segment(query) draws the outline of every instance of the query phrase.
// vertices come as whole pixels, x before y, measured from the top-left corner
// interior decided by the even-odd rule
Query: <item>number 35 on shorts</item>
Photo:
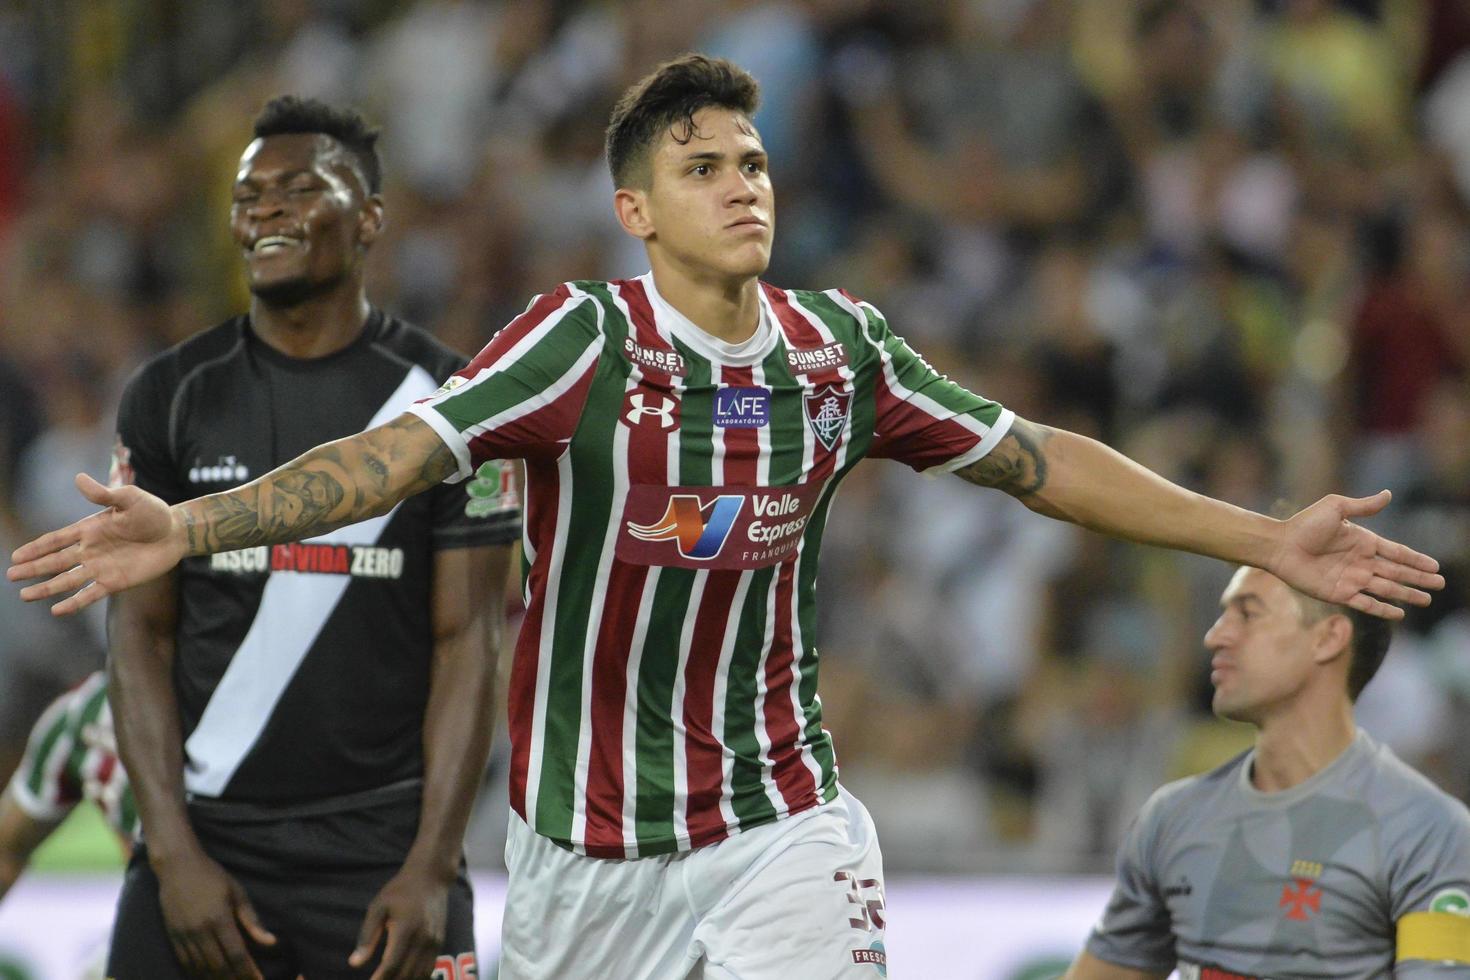
[[[881,931],[885,928],[884,909],[884,900],[881,882],[877,879],[860,879],[846,871],[836,871],[833,881],[846,884],[848,901],[852,906],[849,922],[852,927],[865,932],[874,930]]]
[[[456,957],[447,955],[438,957],[430,980],[478,980],[476,953],[472,952],[461,953]]]

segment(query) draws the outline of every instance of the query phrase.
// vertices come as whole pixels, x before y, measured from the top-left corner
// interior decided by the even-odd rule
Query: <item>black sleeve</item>
[[[110,482],[116,485],[132,484],[158,496],[171,505],[193,496],[182,484],[172,451],[169,429],[170,394],[156,365],[145,365],[129,382],[122,397],[118,413]]]
[[[434,549],[460,548],[514,543],[521,535],[521,512],[518,473],[519,465],[507,460],[491,460],[481,464],[470,479],[456,483],[442,483],[428,492],[432,499]]]

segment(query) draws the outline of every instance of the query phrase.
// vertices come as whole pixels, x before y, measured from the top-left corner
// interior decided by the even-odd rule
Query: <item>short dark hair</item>
[[[687,143],[696,133],[693,116],[702,109],[713,106],[737,111],[751,117],[759,105],[759,85],[749,73],[725,59],[692,53],[665,62],[629,88],[621,96],[613,109],[606,133],[606,154],[614,182],[618,187],[647,186],[652,174],[646,170],[650,153],[662,132],[669,129],[676,142]]]
[[[361,114],[351,109],[335,107],[319,100],[283,94],[269,101],[254,121],[254,137],[259,138],[291,134],[319,134],[329,136],[340,144],[357,166],[370,194],[380,193],[382,179],[381,164],[376,148],[379,131],[369,126]]]
[[[1316,599],[1296,592],[1304,623],[1317,623],[1331,615],[1343,615],[1350,621],[1351,633],[1348,648],[1350,659],[1347,683],[1349,699],[1355,703],[1362,691],[1376,674],[1386,655],[1392,639],[1392,625],[1390,621],[1347,606]]]
[[[1310,625],[1321,621],[1332,615],[1343,615],[1348,619],[1352,630],[1348,651],[1350,660],[1347,684],[1350,700],[1355,702],[1362,691],[1376,674],[1384,660],[1392,639],[1392,621],[1354,609],[1344,604],[1336,604],[1312,597],[1292,588],[1297,600],[1303,622]],[[1293,502],[1277,498],[1270,510],[1270,516],[1280,520],[1286,520],[1300,509]]]

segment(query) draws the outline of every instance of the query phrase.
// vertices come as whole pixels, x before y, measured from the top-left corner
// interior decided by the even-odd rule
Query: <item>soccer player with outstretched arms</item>
[[[606,139],[620,223],[645,244],[652,271],[634,280],[565,283],[540,296],[431,397],[381,427],[323,445],[243,487],[173,506],[134,489],[109,490],[83,478],[80,489],[107,510],[17,550],[11,579],[48,578],[22,591],[29,600],[70,594],[55,606],[62,615],[166,572],[184,557],[296,540],[383,513],[410,495],[472,475],[485,460],[523,458],[527,475],[524,588],[528,607],[509,682],[512,822],[501,978],[877,978],[886,967],[882,859],[867,811],[841,787],[817,692],[814,591],[823,528],[838,484],[864,456],[887,457],[1008,493],[1032,510],[1124,538],[1267,568],[1308,593],[1376,615],[1401,616],[1388,602],[1426,603],[1442,582],[1435,561],[1351,523],[1384,507],[1389,497],[1327,498],[1281,522],[1180,489],[1096,441],[1027,420],[937,374],[870,305],[842,290],[786,290],[763,282],[777,213],[765,153],[752,119],[759,95],[754,79],[728,62],[692,54],[666,63],[627,91],[614,108]]]

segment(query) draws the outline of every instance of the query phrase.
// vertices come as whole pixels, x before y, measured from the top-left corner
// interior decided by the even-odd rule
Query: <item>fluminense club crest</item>
[[[803,397],[808,421],[819,442],[830,452],[834,450],[849,420],[853,394],[832,383],[826,383]]]

